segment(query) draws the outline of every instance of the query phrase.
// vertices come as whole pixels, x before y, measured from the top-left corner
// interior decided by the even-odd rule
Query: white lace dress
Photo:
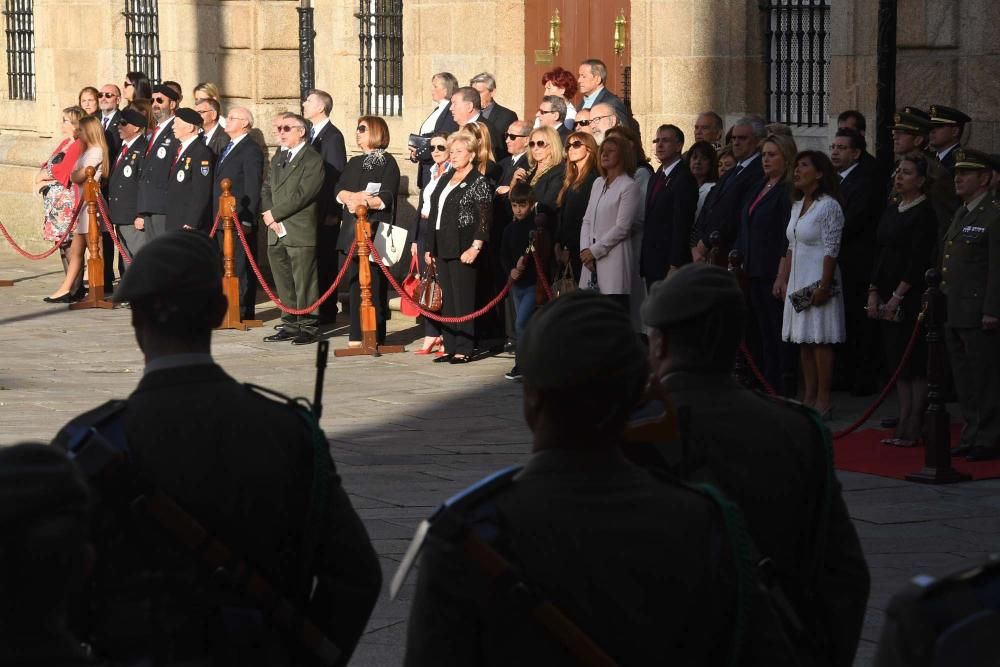
[[[803,203],[799,201],[792,205],[790,220],[786,232],[792,254],[792,262],[787,290],[788,295],[822,279],[824,257],[838,257],[845,215],[836,199],[824,195],[814,202],[804,216],[800,216]],[[841,274],[838,266],[834,274],[836,293],[822,306],[812,306],[796,313],[789,298],[785,299],[782,332],[783,340],[793,343],[821,344],[842,343],[846,338]]]

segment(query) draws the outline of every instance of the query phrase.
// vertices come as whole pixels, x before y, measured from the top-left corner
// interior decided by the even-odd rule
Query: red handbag
[[[406,295],[410,297],[413,301],[417,301],[417,293],[421,282],[417,271],[418,267],[417,256],[412,256],[410,265],[409,272],[402,282],[402,288]],[[405,298],[401,298],[400,308],[401,314],[405,316],[416,317],[419,313],[417,307],[410,301]]]

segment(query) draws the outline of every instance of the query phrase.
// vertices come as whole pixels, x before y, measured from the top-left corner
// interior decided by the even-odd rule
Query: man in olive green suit
[[[943,240],[942,289],[947,296],[947,319],[946,340],[960,406],[965,425],[958,448],[953,452],[973,461],[1000,458],[1000,207],[989,194],[992,174],[990,156],[979,151],[960,149],[955,151],[955,190],[965,204],[959,207]]]
[[[301,310],[315,302],[318,297],[316,246],[316,200],[323,186],[324,164],[318,153],[306,149],[306,121],[300,115],[285,113],[277,123],[280,149],[271,161],[269,177],[262,187],[261,200],[262,217],[268,229],[268,256],[279,297],[284,305]],[[303,315],[282,314],[282,323],[275,334],[265,337],[265,341],[274,342],[291,340],[293,344],[304,345],[316,342],[318,317],[315,311]]]

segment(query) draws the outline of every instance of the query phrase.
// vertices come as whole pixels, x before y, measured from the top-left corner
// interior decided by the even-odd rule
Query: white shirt
[[[330,122],[328,117],[312,125],[313,142],[315,139]]]
[[[296,146],[291,148],[285,148],[282,150],[287,150],[289,153],[288,162],[290,163],[301,149],[306,145],[307,141],[303,141]]]
[[[102,125],[105,130],[110,129],[110,122],[113,117],[120,110],[114,109],[109,112],[102,112]]]
[[[239,135],[235,137],[230,137],[230,142],[233,146],[234,149],[238,143],[248,136],[248,133],[244,132],[244,133]]]
[[[221,128],[220,124],[217,122],[215,126],[213,127],[211,131],[203,133],[204,141],[207,145],[210,142],[216,132],[220,130]]]
[[[420,134],[427,134],[434,131],[438,119],[443,112],[450,104],[450,99],[446,98],[439,101],[435,109],[422,124],[420,130]]]
[[[177,154],[178,156],[183,154],[194,141],[200,140],[200,135],[196,134],[181,142],[179,151]]]
[[[424,185],[424,190],[427,194],[423,199],[420,213],[421,217],[425,218],[429,216],[431,205],[431,196],[435,189],[437,184],[441,178],[450,174],[450,165],[445,162],[445,169],[439,176],[435,175],[437,170],[437,164],[432,167],[429,181]]]
[[[128,154],[127,153],[138,139],[144,135],[140,132],[129,141],[123,143],[123,148],[125,149],[124,153]],[[117,155],[113,160],[117,161]],[[120,151],[119,155],[123,154]]]
[[[589,95],[583,97],[582,102],[581,108],[584,109],[591,109],[591,108],[595,102],[597,97],[600,93],[605,87],[602,85]]]
[[[435,225],[435,230],[440,230],[441,226],[441,220],[445,201],[450,193],[452,191],[458,187],[460,183],[456,183],[448,182],[441,193],[438,202],[438,213]]]
[[[859,162],[855,162],[852,166],[843,171],[839,172],[839,176],[842,181],[858,166]]]
[[[736,168],[742,170],[749,166],[753,161],[755,159],[759,157],[761,153],[757,152],[742,162],[738,163]]]
[[[678,157],[673,163],[668,166],[664,167],[661,164],[661,170],[663,174],[665,179],[669,177],[671,173],[682,160]]]
[[[950,146],[937,152],[937,158],[942,162],[948,154],[957,147],[959,146],[958,141]]]

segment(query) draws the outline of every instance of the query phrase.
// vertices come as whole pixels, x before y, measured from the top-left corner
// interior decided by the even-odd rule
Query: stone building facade
[[[876,90],[876,0],[621,0],[621,25],[588,26],[591,35],[608,35],[607,52],[617,65],[608,86],[617,92],[626,84],[633,111],[647,138],[660,123],[671,122],[689,132],[699,111],[714,108],[729,122],[747,113],[768,114],[774,20],[789,4],[823,6],[823,32],[828,32],[812,93],[823,83],[822,112],[812,123],[793,126],[801,146],[828,146],[839,110],[860,108],[874,125]],[[430,110],[429,78],[436,71],[452,71],[463,83],[479,71],[491,71],[498,80],[497,100],[520,113],[533,110],[542,94],[540,85],[525,73],[530,64],[549,63],[575,71],[577,63],[541,53],[528,35],[560,10],[557,34],[572,35],[587,0],[314,0],[316,86],[332,92],[335,102],[332,118],[350,140],[360,106],[362,10],[401,4],[401,115],[388,117],[394,154],[403,155],[407,134],[417,129]],[[29,6],[33,16],[34,99],[14,99],[8,77],[0,77],[0,218],[15,236],[36,249],[45,245],[39,239],[40,199],[30,191],[34,173],[55,146],[61,109],[74,103],[83,85],[121,84],[126,68],[126,0],[4,0],[9,30],[12,8]],[[182,82],[187,101],[196,82],[217,82],[227,104],[249,106],[264,129],[273,112],[297,108],[299,92],[299,0],[157,0],[161,77]],[[899,0],[897,105],[938,103],[961,108],[975,118],[966,143],[994,152],[1000,147],[1000,90],[994,73],[1000,57],[1000,44],[989,36],[1000,18],[1000,3],[989,0]],[[415,189],[412,167],[403,159],[405,190]],[[8,31],[0,39],[9,51],[13,39]],[[618,75],[627,70],[627,85]]]

